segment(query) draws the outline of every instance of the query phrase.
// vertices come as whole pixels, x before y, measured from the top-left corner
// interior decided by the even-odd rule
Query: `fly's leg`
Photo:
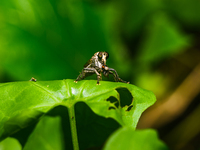
[[[118,81],[118,79],[115,74],[111,71],[108,72],[114,76],[114,79],[117,83]]]
[[[94,68],[84,68],[80,74],[74,82],[78,83],[76,82],[79,81],[85,78],[87,74],[92,74],[96,73],[97,75],[97,84],[99,84],[99,80],[101,79],[101,74],[99,74],[97,70]]]
[[[111,73],[114,76],[114,78],[117,83],[119,81],[123,82],[123,83],[126,83],[129,84],[130,83],[121,79],[117,73],[115,69],[111,68],[108,69],[110,74]],[[112,71],[114,71],[112,72]],[[114,73],[113,73],[114,72]]]
[[[82,71],[74,82],[78,83],[76,82],[85,78],[85,71],[83,69]]]
[[[97,76],[97,85],[100,85],[99,81],[101,80],[101,74],[100,74],[98,75]]]
[[[83,79],[86,77],[86,73],[91,73],[92,75],[93,71],[94,70],[91,71],[88,67],[91,65],[89,64],[88,66],[84,68],[77,78],[74,82],[78,83],[76,82]]]

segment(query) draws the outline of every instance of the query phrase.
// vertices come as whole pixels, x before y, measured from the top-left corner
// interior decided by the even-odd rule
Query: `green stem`
[[[75,113],[74,106],[73,104],[70,108],[69,106],[69,117],[71,128],[72,139],[74,150],[79,150],[78,138],[77,135],[76,124]]]

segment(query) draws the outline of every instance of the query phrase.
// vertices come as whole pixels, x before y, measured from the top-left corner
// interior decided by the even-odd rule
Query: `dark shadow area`
[[[33,131],[38,122],[39,121],[35,122],[29,126],[20,130],[12,135],[11,136],[11,137],[15,138],[19,141],[22,146],[23,147],[24,147],[28,139],[28,138]]]
[[[35,111],[27,110],[25,111],[23,111],[18,114],[17,114],[4,123],[4,134],[3,134],[1,139],[0,140],[2,140],[8,136],[14,137],[14,138],[18,139],[22,146],[24,146],[30,134],[31,134],[35,127],[38,122],[38,119],[36,118],[40,118],[43,114],[43,113],[39,111]],[[25,121],[23,118],[24,116],[29,116]],[[17,120],[18,124],[12,123],[15,122],[16,122]],[[10,136],[10,133],[14,133],[12,134]],[[30,117],[30,116],[34,116],[35,117]],[[29,126],[26,125],[28,124]]]
[[[116,130],[121,126],[114,120],[110,118],[106,118],[96,115],[86,104],[82,102],[79,102],[75,104],[75,110],[77,129],[78,139],[80,150],[83,150],[92,148],[98,149],[102,149],[103,146],[108,137]],[[72,150],[73,148],[71,134],[71,129],[69,121],[69,116],[67,107],[63,106],[57,106],[48,112],[46,115],[51,116],[60,116],[62,121],[61,123],[62,125],[64,139],[65,149],[69,149]],[[19,131],[12,135],[12,137],[17,138],[23,147],[24,147],[31,133],[32,133],[38,122],[39,121],[35,122],[29,126]]]
[[[71,129],[69,121],[69,116],[67,107],[63,106],[58,106],[54,108],[47,113],[47,115],[52,116],[60,116],[61,118],[62,127],[64,139],[65,148],[66,150],[69,149],[73,149],[71,134]]]
[[[105,142],[112,133],[120,127],[120,125],[114,120],[110,118],[106,118],[96,115],[86,104],[82,102],[78,102],[75,106],[75,110],[77,127],[78,137],[80,150],[91,149],[91,148],[97,150],[102,149],[103,146]]]
[[[116,89],[120,96],[120,103],[121,107],[123,107],[127,105],[128,106],[130,106],[133,100],[133,97],[129,90],[125,88],[118,88]]]
[[[174,120],[167,124],[157,129],[160,135],[160,138],[164,141],[165,141],[168,146],[173,150],[175,145],[176,145],[181,142],[182,135],[185,135],[182,133],[178,134],[179,136],[179,138],[173,139],[173,140],[166,136],[169,134],[174,132],[175,136],[177,136],[175,132],[177,126],[180,126],[184,124],[184,120],[191,116],[193,113],[193,112],[197,110],[200,104],[199,100],[200,98],[200,94],[198,94],[198,96],[190,103],[185,111],[178,117]],[[191,140],[186,141],[189,142],[183,147],[180,149],[186,150],[190,150],[188,149],[194,150],[198,149],[200,146],[199,140],[200,136],[200,133],[199,133],[194,136],[189,135],[187,136],[190,136]],[[187,130],[186,129],[191,131],[192,133],[191,132],[192,135],[195,130],[199,130],[197,126],[192,127],[189,129],[186,128],[186,124],[182,130],[184,130],[182,131]],[[193,122],[197,123],[199,122],[198,119],[199,119],[198,116],[192,118],[197,119]],[[187,125],[188,127],[190,124],[190,122],[188,122]]]
[[[71,135],[71,133],[69,121],[69,117],[67,108],[63,106],[58,106],[49,111],[46,115],[51,116],[59,116],[61,117],[61,121],[63,132],[64,139],[65,149],[73,149]],[[13,137],[19,140],[19,141],[23,148],[24,147],[29,137],[35,128],[38,122],[39,121],[35,122],[29,126],[23,129],[22,129],[11,136]],[[51,132],[50,130],[49,132]]]

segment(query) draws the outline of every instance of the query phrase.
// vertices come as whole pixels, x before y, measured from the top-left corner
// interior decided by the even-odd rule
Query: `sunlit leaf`
[[[63,138],[61,126],[61,121],[59,117],[49,117],[45,116],[37,125],[33,132],[31,134],[24,148],[24,150],[36,150],[34,149],[41,150],[48,150],[52,149],[59,150],[63,150],[64,148]]]
[[[118,130],[112,135],[110,137],[108,141],[105,146],[104,150],[112,150],[110,149],[116,150],[120,150],[124,149],[129,150],[166,150],[168,149],[164,143],[160,140],[158,138],[156,131],[150,129],[144,130],[134,130],[130,128],[125,127]]]
[[[21,82],[16,82],[10,83],[0,84],[0,96],[1,94],[0,103],[0,135],[1,139],[27,126],[31,123],[39,118],[40,116],[56,106],[61,105],[65,106],[69,108],[78,102],[83,102],[87,104],[94,113],[103,117],[108,118],[112,118],[116,121],[122,126],[127,126],[132,127],[134,130],[140,117],[143,111],[154,103],[156,99],[153,93],[130,84],[111,82],[101,81],[100,84],[102,85],[96,85],[96,80],[84,80],[77,83],[70,79],[65,80],[49,81],[31,82],[33,81]]]
[[[16,139],[8,137],[9,138],[7,138],[0,142],[0,150],[22,150],[22,148],[20,144]]]
[[[152,17],[152,21],[148,24],[147,29],[147,33],[144,41],[141,46],[141,51],[139,57],[138,56],[139,61],[145,64],[148,64],[152,62],[156,62],[173,55],[184,50],[185,48],[189,46],[189,37],[185,36],[181,31],[179,27],[176,23],[176,22],[169,18],[166,14],[158,13]]]

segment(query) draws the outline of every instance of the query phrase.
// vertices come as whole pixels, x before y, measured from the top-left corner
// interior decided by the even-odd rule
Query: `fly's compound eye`
[[[106,57],[107,60],[109,58],[109,54],[106,52],[105,51]]]
[[[102,57],[102,52],[99,52],[98,56],[100,60]]]

